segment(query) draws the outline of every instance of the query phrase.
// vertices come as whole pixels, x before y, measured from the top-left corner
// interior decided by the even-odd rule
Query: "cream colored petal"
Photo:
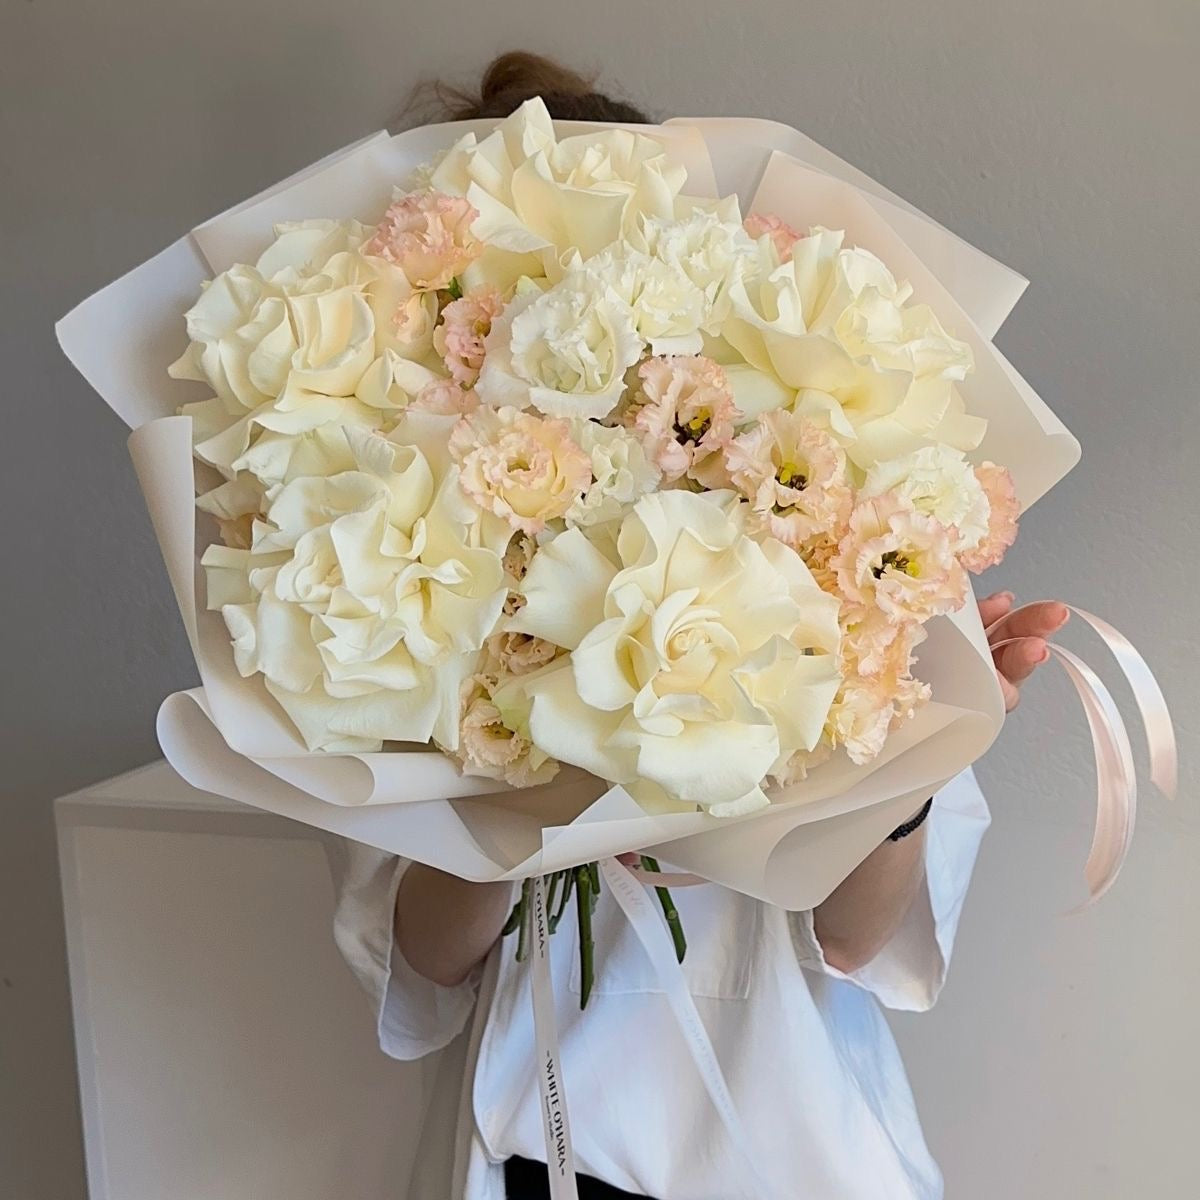
[[[620,714],[611,714],[588,707],[579,697],[568,661],[562,660],[539,672],[520,679],[530,698],[529,730],[533,741],[545,753],[561,761],[575,765],[613,783],[624,783],[636,778],[636,759],[633,750],[613,744],[612,738],[620,723]]]
[[[683,733],[673,737],[641,736],[637,741],[637,769],[639,774],[662,786],[680,799],[706,807],[732,803],[757,788],[778,756],[779,744],[774,726],[769,723],[750,724],[728,721],[685,724]]]
[[[538,550],[521,586],[527,602],[508,622],[508,629],[538,637],[573,650],[604,620],[604,601],[608,587],[616,573],[615,566],[577,529],[569,529]]]
[[[594,708],[606,711],[615,711],[630,705],[637,693],[637,685],[628,672],[629,655],[626,647],[631,623],[629,617],[617,616],[602,622],[589,632],[575,649],[571,659],[577,689],[584,702]]]

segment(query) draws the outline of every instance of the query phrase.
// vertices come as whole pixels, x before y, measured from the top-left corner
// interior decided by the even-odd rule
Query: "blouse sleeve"
[[[951,781],[937,794],[927,823],[925,885],[886,947],[865,966],[847,975],[826,962],[814,929],[812,910],[789,914],[794,944],[802,967],[849,982],[873,993],[888,1009],[923,1012],[933,1005],[945,980],[960,915],[981,840],[991,818],[973,772],[968,770]]]
[[[445,987],[428,980],[407,963],[394,938],[394,908],[400,881],[411,862],[363,844],[340,839],[327,839],[326,850],[336,892],[333,940],[366,993],[375,1015],[380,1048],[392,1058],[414,1060],[444,1047],[464,1029],[474,1008],[479,980],[478,971],[457,987]]]

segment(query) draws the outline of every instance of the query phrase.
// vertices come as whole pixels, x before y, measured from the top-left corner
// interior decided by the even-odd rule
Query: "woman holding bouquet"
[[[784,912],[714,885],[683,889],[675,897],[690,943],[683,970],[771,1187],[777,1200],[931,1200],[942,1195],[941,1176],[924,1143],[899,1056],[876,1002],[911,1012],[930,1007],[944,979],[964,894],[989,813],[969,772],[915,811],[812,912]],[[376,1005],[380,1046],[396,1059],[441,1052],[411,1194],[417,1200],[532,1200],[549,1195],[525,966],[497,948],[515,893],[511,883],[475,884],[347,842],[337,847],[340,894],[335,933],[340,948]],[[601,896],[594,918],[596,953],[605,965],[583,1012],[571,930],[551,942],[563,1072],[568,1081],[580,1197],[640,1196],[668,1200],[766,1199],[747,1180],[691,1064],[681,1036],[630,926],[610,896]],[[502,117],[536,94],[559,119],[644,123],[641,112],[593,92],[586,81],[530,54],[498,58],[485,75],[481,96],[454,113],[457,118]],[[1044,603],[1008,624],[994,658],[1008,708],[1016,705],[1020,683],[1049,655],[1044,642],[1068,617],[1064,605]],[[1012,595],[1001,592],[980,605],[985,628],[1012,609]]]

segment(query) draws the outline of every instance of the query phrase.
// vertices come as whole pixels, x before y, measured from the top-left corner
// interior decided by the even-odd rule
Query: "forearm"
[[[885,840],[814,910],[814,928],[826,960],[837,969],[850,972],[864,966],[879,953],[895,933],[917,897],[924,882],[925,843],[928,822],[897,841]]]
[[[407,962],[420,974],[445,987],[460,983],[486,955],[499,937],[513,901],[513,885],[509,882],[473,883],[416,862],[405,872],[396,898],[395,929],[397,943]]]

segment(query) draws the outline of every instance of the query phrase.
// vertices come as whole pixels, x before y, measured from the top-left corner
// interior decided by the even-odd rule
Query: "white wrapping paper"
[[[889,740],[882,756],[864,768],[838,758],[813,771],[805,782],[775,793],[770,808],[737,820],[700,813],[648,815],[623,791],[572,768],[544,787],[519,791],[461,774],[449,759],[425,746],[358,755],[310,753],[258,679],[239,677],[221,616],[204,610],[197,572],[198,547],[189,420],[172,414],[205,390],[167,378],[167,367],[186,345],[183,316],[205,280],[237,261],[254,261],[279,221],[319,217],[377,219],[395,184],[466,131],[491,129],[493,122],[463,122],[365,138],[213,219],[75,308],[57,326],[64,352],[133,431],[131,451],[203,685],[165,700],[157,726],[164,754],[187,780],[197,786],[476,880],[519,878],[634,849],[647,849],[675,866],[791,909],[815,905],[925,797],[984,753],[1003,724],[1003,705],[975,604],[930,624],[918,671],[933,687],[934,701]],[[979,455],[1010,467],[1025,507],[1045,493],[1079,459],[1078,443],[989,342],[1026,282],[793,129],[762,120],[680,120],[641,130],[665,142],[688,169],[687,194],[710,196],[738,192],[745,211],[775,212],[797,228],[815,224],[847,229],[849,240],[877,253],[975,351],[977,370],[962,386],[969,410],[990,420]],[[560,134],[598,127],[560,121]]]

